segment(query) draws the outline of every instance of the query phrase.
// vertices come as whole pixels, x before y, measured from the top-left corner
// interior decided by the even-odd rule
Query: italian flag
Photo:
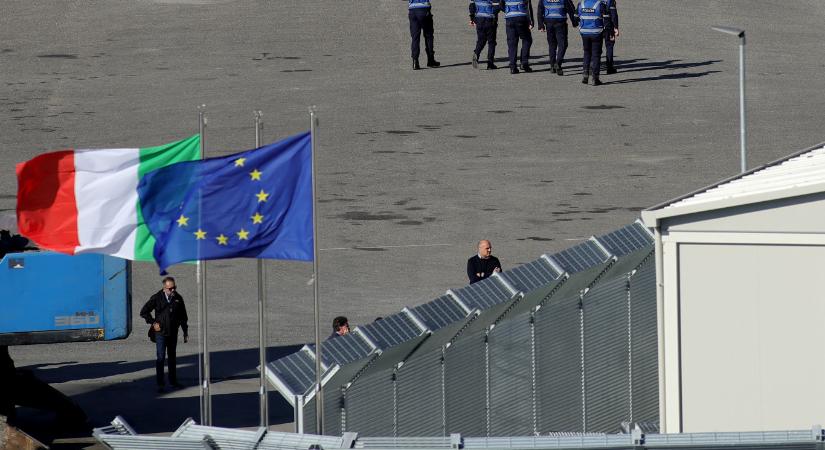
[[[19,232],[38,244],[42,248],[68,254],[85,253],[102,253],[131,260],[154,261],[153,252],[155,240],[144,223],[137,191],[139,179],[148,172],[178,162],[200,159],[200,136],[196,135],[184,140],[149,148],[87,149],[64,150],[40,155],[16,166],[18,183],[17,214]]]

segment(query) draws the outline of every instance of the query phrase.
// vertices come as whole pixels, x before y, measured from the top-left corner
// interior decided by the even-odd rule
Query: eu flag
[[[154,257],[163,275],[166,268],[178,262],[242,257],[309,261],[313,260],[311,136],[306,132],[269,145],[228,156],[173,164],[148,173],[141,178],[138,188],[143,219],[156,240]]]

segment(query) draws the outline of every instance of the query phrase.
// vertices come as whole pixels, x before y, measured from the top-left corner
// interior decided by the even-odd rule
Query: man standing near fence
[[[489,240],[480,240],[477,247],[478,253],[469,259],[467,265],[467,272],[470,284],[477,282],[489,277],[496,272],[501,272],[501,265],[499,259],[492,255],[492,247]]]

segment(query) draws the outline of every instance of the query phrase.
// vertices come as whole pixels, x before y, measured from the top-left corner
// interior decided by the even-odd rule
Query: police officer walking
[[[592,73],[593,79],[593,85],[597,86],[602,84],[599,77],[602,49],[602,42],[605,28],[612,28],[607,5],[605,0],[581,0],[578,5],[577,12],[580,22],[580,33],[582,37],[583,47],[583,73],[582,84],[588,84],[589,77]]]
[[[549,60],[551,67],[551,71],[558,74],[559,76],[563,75],[562,65],[568,44],[568,36],[567,17],[569,17],[574,28],[578,25],[578,19],[576,16],[576,11],[571,0],[539,0],[537,14],[540,20],[539,25],[539,31],[546,32],[549,50]]]
[[[618,16],[616,4],[616,0],[607,0],[607,4],[611,21],[611,28],[606,28],[605,31],[604,36],[606,51],[606,74],[615,74],[617,71],[614,64],[614,47],[616,39],[619,35],[619,31]]]
[[[410,32],[412,40],[411,45],[412,66],[414,71],[420,69],[419,59],[420,49],[420,37],[423,30],[425,42],[425,49],[427,56],[427,67],[439,67],[440,63],[435,60],[433,47],[434,35],[433,17],[431,13],[431,5],[429,0],[408,0],[408,15],[410,26]]]
[[[504,0],[504,14],[506,22],[506,27],[510,73],[515,74],[520,73],[516,65],[516,55],[518,48],[519,38],[522,42],[521,57],[521,69],[526,72],[532,72],[532,68],[529,65],[529,57],[532,40],[531,30],[534,24],[533,10],[531,0]]]
[[[472,58],[472,67],[478,69],[478,60],[486,43],[487,46],[487,70],[498,69],[494,63],[496,42],[497,24],[498,14],[500,11],[500,5],[499,0],[470,0],[469,6],[470,26],[476,27],[477,37],[476,44]]]

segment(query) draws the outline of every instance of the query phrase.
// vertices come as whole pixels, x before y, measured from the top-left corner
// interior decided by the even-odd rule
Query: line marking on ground
[[[410,244],[408,245],[393,245],[371,246],[342,247],[328,248],[324,248],[318,250],[320,251],[352,250],[367,249],[402,248],[425,247],[450,246],[453,244]]]

